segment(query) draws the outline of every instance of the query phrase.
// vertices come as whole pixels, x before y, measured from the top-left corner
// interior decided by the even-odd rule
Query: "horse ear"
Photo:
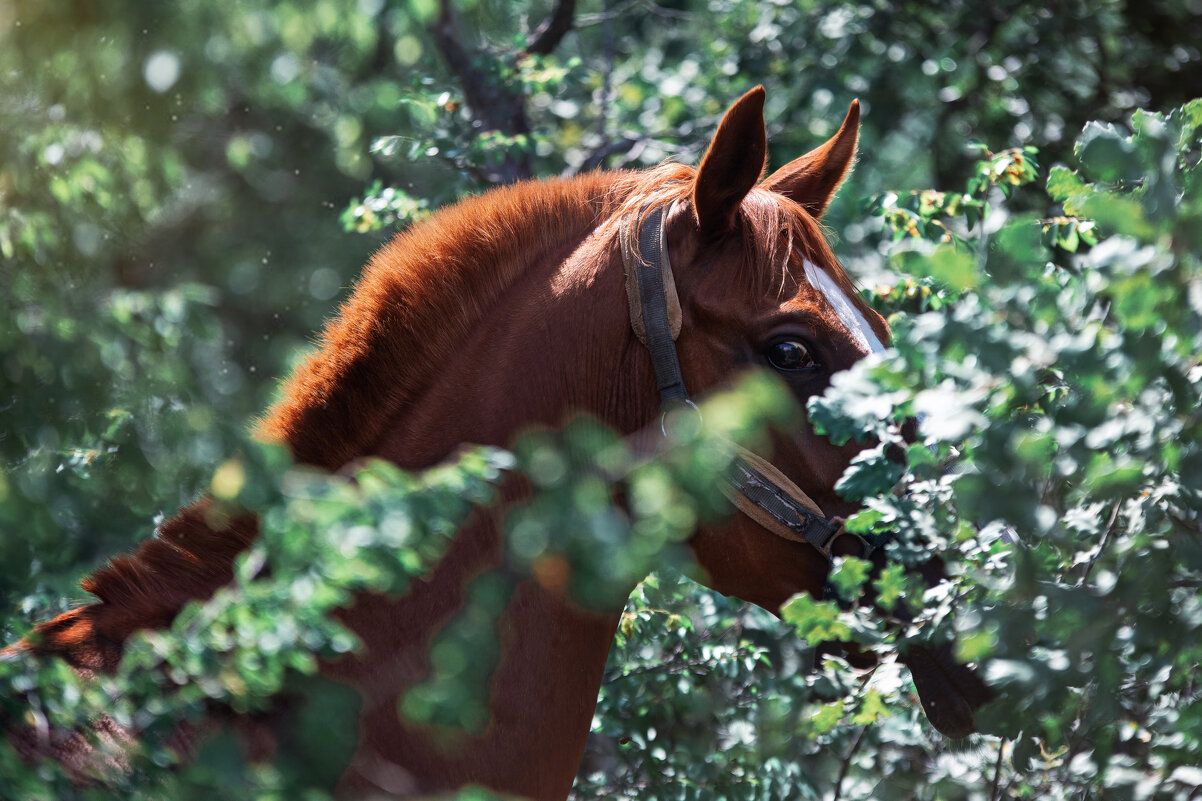
[[[704,235],[715,237],[727,233],[732,229],[739,204],[763,174],[766,164],[767,146],[763,110],[765,91],[763,86],[757,86],[734,103],[724,116],[709,146],[698,170],[693,189],[693,200],[699,226]]]
[[[783,195],[803,206],[815,219],[820,218],[849,170],[855,156],[860,113],[859,100],[853,100],[842,126],[836,134],[822,146],[783,166],[766,179],[762,187]]]

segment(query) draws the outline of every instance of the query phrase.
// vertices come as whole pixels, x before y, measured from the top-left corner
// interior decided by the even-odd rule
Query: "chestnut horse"
[[[675,368],[690,393],[702,393],[752,365],[777,371],[801,404],[828,386],[831,376],[889,341],[885,322],[861,300],[828,247],[818,221],[853,161],[858,133],[857,103],[831,141],[763,178],[767,149],[761,86],[728,109],[698,169],[672,163],[642,172],[604,172],[501,188],[448,208],[399,235],[371,260],[353,295],[324,333],[321,350],[298,369],[260,428],[264,437],[287,444],[297,461],[333,471],[369,455],[417,469],[443,460],[465,442],[508,446],[523,426],[560,424],[571,412],[587,412],[622,433],[638,432],[659,421],[663,370]],[[427,645],[464,602],[464,585],[502,560],[501,534],[492,515],[475,515],[430,574],[399,596],[363,594],[337,615],[363,642],[362,650],[321,668],[326,675],[353,687],[362,697],[357,750],[338,790],[343,795],[415,795],[473,784],[534,799],[562,799],[568,794],[585,746],[606,659],[622,609],[591,611],[575,606],[562,592],[528,580],[519,586],[498,621],[502,658],[491,680],[488,727],[444,750],[428,728],[398,716],[398,699],[428,674]],[[219,532],[207,528],[203,501],[162,525],[156,538],[97,572],[82,585],[100,600],[42,625],[23,647],[60,655],[84,671],[114,671],[125,639],[135,630],[166,626],[187,600],[206,597],[231,578],[231,561],[257,534],[254,518],[237,518]],[[773,529],[770,519],[740,504],[741,513],[720,526],[700,528],[689,543],[709,587],[775,611],[796,592],[821,593],[832,553],[858,553],[860,542],[833,529],[821,548]],[[805,426],[778,438],[758,466],[823,523],[855,511],[833,488],[858,448],[834,445]],[[953,736],[973,731],[973,710],[984,699],[984,685],[945,657],[916,649],[907,656],[931,722]],[[663,274],[666,315],[628,295],[631,241],[622,233],[643,223],[655,213],[662,263],[643,250],[634,260]],[[653,317],[669,330],[669,361],[651,357]]]

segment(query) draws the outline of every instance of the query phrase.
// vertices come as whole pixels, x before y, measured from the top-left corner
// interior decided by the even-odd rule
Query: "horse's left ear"
[[[801,205],[815,218],[820,218],[849,170],[855,156],[860,113],[858,100],[853,100],[842,126],[834,136],[822,146],[783,166],[765,180],[762,187],[786,196]]]
[[[693,189],[693,201],[700,229],[704,236],[716,237],[729,232],[733,227],[737,210],[743,199],[763,174],[766,164],[767,146],[763,110],[765,91],[763,86],[757,86],[742,97],[726,112],[710,144],[698,170]]]

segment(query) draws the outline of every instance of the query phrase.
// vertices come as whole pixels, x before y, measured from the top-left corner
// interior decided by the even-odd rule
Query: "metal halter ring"
[[[665,405],[661,414],[661,432],[665,438],[672,439],[670,430],[680,433],[687,433],[690,437],[698,432],[701,428],[703,417],[699,407],[690,399],[687,398],[673,401],[670,405]],[[669,425],[669,418],[680,419],[680,412],[687,409],[692,410],[693,414],[689,417],[695,421],[690,428],[684,428],[679,425],[675,425],[670,429]]]

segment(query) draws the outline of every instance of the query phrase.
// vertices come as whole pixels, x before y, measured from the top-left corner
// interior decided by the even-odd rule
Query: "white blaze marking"
[[[807,260],[804,264],[807,280],[823,294],[849,332],[866,351],[873,353],[886,350],[860,310],[833,279],[826,272]]]

